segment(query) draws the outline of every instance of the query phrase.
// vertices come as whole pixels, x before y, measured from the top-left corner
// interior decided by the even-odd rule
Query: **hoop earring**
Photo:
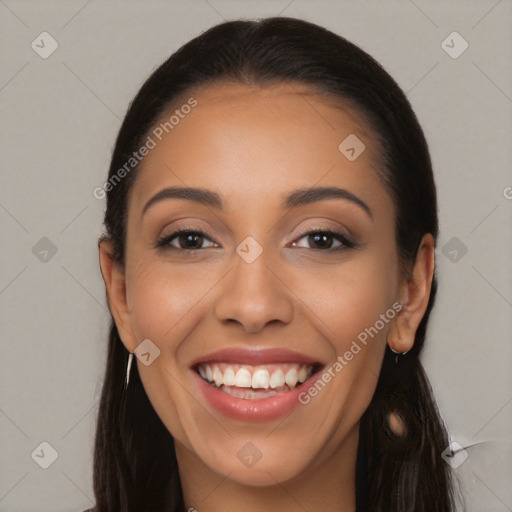
[[[399,352],[395,350],[390,346],[389,345],[390,350],[395,354],[395,364],[398,364],[399,356],[404,356],[410,351],[400,352]]]
[[[133,353],[129,353],[127,365],[125,380],[125,390],[128,386],[129,382],[130,371],[132,363],[133,357]]]

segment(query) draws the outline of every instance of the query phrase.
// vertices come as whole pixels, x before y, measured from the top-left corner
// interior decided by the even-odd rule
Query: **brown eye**
[[[356,244],[342,234],[326,230],[326,231],[317,230],[306,233],[295,242],[294,241],[293,246],[297,247],[321,250],[337,250],[355,247]],[[300,240],[306,240],[306,243],[301,243]]]
[[[308,236],[308,240],[310,244],[311,244],[317,248],[325,249],[326,248],[331,248],[333,242],[333,238],[331,235],[322,233],[317,233]]]
[[[166,248],[174,250],[189,251],[193,251],[212,247],[214,243],[206,234],[201,231],[187,229],[183,229],[174,232],[158,240],[157,247]],[[207,242],[211,245],[204,246]]]
[[[185,249],[197,249],[201,248],[203,242],[203,238],[200,234],[194,233],[185,233],[177,236],[178,244],[180,248]]]

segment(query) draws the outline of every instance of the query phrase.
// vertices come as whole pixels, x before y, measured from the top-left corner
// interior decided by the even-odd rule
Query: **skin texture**
[[[124,270],[113,263],[108,240],[100,245],[100,262],[114,319],[126,348],[131,352],[147,337],[162,351],[149,367],[137,360],[138,370],[151,403],[174,438],[186,505],[207,512],[243,508],[244,511],[355,510],[355,469],[359,421],[373,395],[386,344],[401,353],[410,349],[428,301],[434,266],[433,239],[425,234],[411,275],[401,272],[395,240],[394,206],[377,173],[378,152],[373,134],[352,109],[336,107],[301,84],[280,84],[263,88],[238,84],[214,84],[193,91],[198,104],[143,160],[128,202],[126,257]],[[269,422],[251,423],[228,418],[213,410],[199,393],[189,365],[202,354],[229,347],[292,348],[329,366],[348,349],[359,334],[378,320],[396,301],[404,307],[309,403],[295,408],[290,415]],[[294,189],[334,185],[352,192],[370,207],[373,219],[359,206],[345,199],[328,199],[283,211],[280,201]],[[199,187],[217,192],[225,201],[225,211],[183,199],[157,201],[142,215],[143,206],[156,193],[169,186]],[[182,227],[206,230],[212,234],[194,253],[154,247],[158,239]],[[330,230],[352,237],[358,246],[336,250],[340,243],[332,238],[333,248],[319,249],[306,233],[317,230]],[[349,134],[356,134],[367,147],[352,163],[337,148]],[[262,246],[263,253],[250,265],[237,254],[236,247],[249,235]],[[236,454],[249,441],[263,454],[258,463],[248,469]],[[171,244],[180,248],[178,237]],[[404,426],[392,421],[398,431]]]

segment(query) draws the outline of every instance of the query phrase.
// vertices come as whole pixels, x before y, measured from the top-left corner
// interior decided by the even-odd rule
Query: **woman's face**
[[[131,353],[140,345],[136,366],[153,407],[176,441],[178,460],[215,471],[243,484],[266,485],[288,480],[332,459],[354,458],[359,421],[374,393],[389,330],[393,328],[400,287],[393,204],[377,175],[377,149],[372,135],[355,112],[332,106],[303,86],[284,84],[264,88],[222,83],[202,88],[192,94],[198,105],[180,110],[179,121],[149,133],[155,144],[142,162],[128,202],[126,255],[124,275],[126,303],[114,305],[114,315],[123,342]],[[161,121],[168,121],[173,112],[168,112]],[[201,189],[201,195],[186,189]]]

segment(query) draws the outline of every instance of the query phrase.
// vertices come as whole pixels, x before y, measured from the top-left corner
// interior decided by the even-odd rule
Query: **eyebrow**
[[[293,191],[282,201],[280,205],[282,209],[291,209],[323,200],[334,199],[342,199],[350,202],[358,206],[373,220],[373,215],[369,206],[357,196],[345,189],[334,187],[315,187],[311,188],[304,188]],[[153,205],[162,201],[172,199],[183,199],[192,201],[224,211],[225,207],[221,196],[217,193],[206,189],[190,187],[168,187],[160,191],[150,198],[145,205],[142,211],[142,216]]]
[[[313,188],[306,188],[295,190],[288,196],[287,196],[280,206],[284,209],[289,209],[315,202],[330,199],[341,199],[349,201],[358,206],[373,220],[373,215],[369,206],[357,196],[345,189],[334,187],[315,187]]]

